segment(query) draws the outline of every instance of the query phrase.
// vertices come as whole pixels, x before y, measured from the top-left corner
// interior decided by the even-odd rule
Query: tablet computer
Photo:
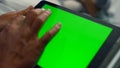
[[[57,23],[60,22],[61,22],[62,26],[61,29],[52,40],[48,43],[43,52],[37,63],[37,64],[36,68],[98,68],[101,64],[116,41],[120,35],[120,29],[117,27],[108,23],[98,20],[95,19],[86,15],[81,14],[68,9],[61,6],[56,5],[52,3],[46,1],[42,1],[34,8],[40,8],[51,9],[52,13],[45,23],[38,35],[39,39],[40,38]]]

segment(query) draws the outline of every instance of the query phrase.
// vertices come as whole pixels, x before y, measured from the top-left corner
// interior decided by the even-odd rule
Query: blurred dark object
[[[108,10],[110,6],[110,0],[54,0],[60,2],[61,5],[65,7],[73,10],[78,12],[87,14],[92,16],[101,20],[103,20],[107,21],[110,15],[108,12]]]
[[[85,8],[86,12],[92,16],[95,16],[99,10],[99,8],[97,8],[96,4],[91,0],[78,0],[81,4],[82,2],[83,7]]]
[[[108,0],[76,0],[80,2],[81,2],[83,6],[86,10],[86,12],[92,16],[96,17],[97,18],[101,18],[102,19],[106,17],[104,16],[109,16],[109,13],[107,12],[110,5],[110,1]]]
[[[104,8],[108,0],[96,0],[96,6],[101,9]]]
[[[102,19],[103,20],[108,21],[108,18],[112,16],[108,11],[109,7],[110,9],[110,4],[111,4],[110,0],[97,0],[96,5],[99,9],[100,9],[96,15],[96,18]]]

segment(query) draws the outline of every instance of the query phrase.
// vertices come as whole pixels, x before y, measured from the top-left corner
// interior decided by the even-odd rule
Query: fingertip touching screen
[[[112,28],[109,27],[96,22],[90,20],[79,16],[63,10],[52,6],[47,4],[46,4],[41,8],[50,9],[52,12],[50,16],[47,20],[42,28],[39,33],[38,36],[40,38],[56,24],[59,23],[62,25],[60,30],[55,36],[47,45],[41,57],[37,63],[37,65],[43,68],[87,68],[87,67],[91,61],[95,56],[102,46],[111,33],[112,32]]]

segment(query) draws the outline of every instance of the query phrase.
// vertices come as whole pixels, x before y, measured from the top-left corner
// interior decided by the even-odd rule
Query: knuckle
[[[43,17],[38,17],[37,16],[36,21],[42,23],[45,21],[41,18]]]
[[[43,15],[47,17],[50,15],[46,12],[44,12]]]
[[[22,15],[20,15],[21,20],[22,19],[25,19],[26,17]]]
[[[49,32],[47,33],[46,34],[41,40],[41,41],[43,44],[47,44],[49,41],[51,37],[51,34]]]
[[[31,13],[33,15],[37,16],[38,14],[35,10],[31,10],[30,14]]]
[[[53,36],[51,32],[49,31],[47,34],[50,39],[52,36]]]
[[[30,11],[32,12],[31,13],[35,14],[33,15],[38,15],[42,12],[44,11],[41,9],[34,9]]]
[[[42,22],[43,22],[47,19],[49,15],[46,13],[41,14],[39,17],[38,15],[38,19]]]
[[[24,58],[22,54],[17,51],[13,51],[15,50],[11,51],[11,54],[14,56],[20,58],[18,59],[23,59]]]
[[[9,30],[10,32],[11,27],[10,23],[9,25],[8,23],[4,30],[8,32]]]

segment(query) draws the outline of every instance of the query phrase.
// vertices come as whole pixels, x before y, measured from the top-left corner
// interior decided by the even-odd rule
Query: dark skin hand
[[[1,15],[0,16],[0,32],[9,22],[10,24],[12,20],[13,21],[16,16],[21,15],[26,16],[29,11],[33,9],[33,8],[34,7],[30,6],[26,9],[21,11],[17,11],[11,12]]]
[[[61,25],[59,24],[56,25],[49,31],[40,39],[37,38],[37,35],[39,30],[42,26],[51,13],[51,11],[49,10],[35,9],[31,9],[28,11],[24,13],[26,14],[21,14],[21,13],[17,15],[16,14],[14,18],[14,13],[13,16],[12,20],[8,18],[9,19],[3,19],[6,20],[7,24],[3,27],[0,33],[0,68],[33,68],[35,65],[37,60],[40,56],[42,52],[43,51],[45,46],[53,37],[59,30]]]

